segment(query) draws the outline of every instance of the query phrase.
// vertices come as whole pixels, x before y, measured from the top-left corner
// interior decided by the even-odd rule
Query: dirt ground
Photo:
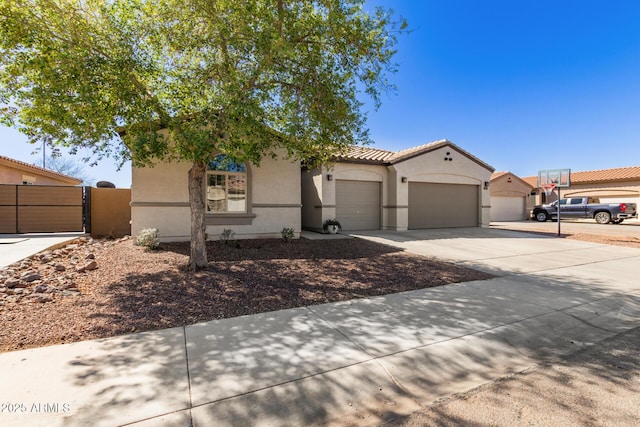
[[[234,241],[227,245],[220,242],[208,242],[209,269],[196,272],[186,270],[189,248],[188,243],[163,244],[160,250],[150,251],[134,245],[132,240],[108,241],[78,239],[67,247],[35,255],[0,272],[0,351],[9,351],[179,326],[217,319],[330,302],[381,295],[466,281],[489,279],[491,275],[452,264],[406,253],[390,247],[359,239],[331,240],[296,240],[286,243],[279,239]]]

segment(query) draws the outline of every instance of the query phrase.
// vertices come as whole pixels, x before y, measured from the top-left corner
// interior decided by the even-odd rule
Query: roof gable
[[[527,181],[508,171],[502,171],[498,172],[494,172],[491,176],[489,181],[494,182],[500,179],[504,179],[504,178],[508,179],[512,177],[514,179],[520,182],[526,186],[531,188],[532,189],[536,187],[537,183],[536,184],[532,184],[528,181]]]
[[[494,168],[447,140],[441,140],[395,152],[367,147],[353,146],[343,155],[336,157],[336,161],[359,163],[372,163],[386,165],[396,164],[444,147],[449,147],[457,151],[464,156],[490,171],[494,171]]]

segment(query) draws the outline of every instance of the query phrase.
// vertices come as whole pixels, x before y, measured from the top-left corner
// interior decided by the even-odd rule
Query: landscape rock
[[[85,258],[87,260],[91,260],[95,259],[95,255],[93,253],[89,253]]]
[[[98,265],[96,261],[94,260],[84,265],[84,269],[87,271],[89,271],[94,270],[98,268]]]
[[[35,293],[45,293],[50,291],[49,286],[45,284],[40,284],[35,287],[34,290]]]
[[[21,276],[21,280],[27,283],[30,283],[41,279],[41,275],[37,273],[33,272],[32,272],[28,274],[26,273]]]
[[[55,268],[56,271],[61,272],[62,272],[66,271],[66,267],[64,265],[60,264],[56,264],[54,268]]]
[[[15,278],[8,278],[4,283],[5,286],[10,289],[14,288],[22,282],[19,279]]]
[[[54,301],[52,296],[47,294],[36,293],[34,294],[33,294],[29,297],[32,301],[40,303],[45,303]]]

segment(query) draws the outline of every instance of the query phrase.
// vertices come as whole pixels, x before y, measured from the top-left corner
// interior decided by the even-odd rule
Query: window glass
[[[560,205],[566,205],[567,201],[567,199],[561,199],[560,201]]]
[[[576,198],[578,199],[571,199],[571,205],[578,205],[582,204],[582,199],[580,198]]]
[[[207,178],[206,199],[207,212],[213,213],[230,212],[247,212],[247,178],[245,165],[240,163],[235,162],[225,155],[218,155],[208,166]]]

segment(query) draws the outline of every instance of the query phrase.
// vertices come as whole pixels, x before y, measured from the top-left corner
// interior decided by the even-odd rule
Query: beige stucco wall
[[[32,184],[39,185],[77,185],[61,179],[59,179],[39,174],[38,171],[31,171],[23,170],[6,165],[0,163],[0,183],[5,184],[22,184],[24,180],[28,181]]]
[[[237,225],[233,220],[217,225],[208,225],[206,231],[210,239],[217,239],[224,229],[232,229],[236,239],[281,237],[281,229],[286,228],[293,228],[298,238],[301,227],[301,182],[299,162],[281,158],[275,160],[267,157],[258,165],[248,165],[248,198],[250,209],[250,214],[255,215],[250,224]],[[188,191],[188,172],[191,164],[182,163],[162,163],[152,168],[132,168],[132,235],[136,235],[142,228],[157,228],[162,241],[186,241],[190,239],[190,213]]]
[[[533,188],[514,174],[510,173],[506,173],[491,181],[490,190],[491,197],[524,197],[525,202],[524,206],[525,212],[523,213],[525,218],[529,219],[530,217],[529,213],[531,212],[536,203],[536,196],[531,195]]]
[[[372,164],[338,163],[329,168],[317,169],[310,172],[302,170],[303,204],[303,228],[320,231],[324,220],[336,217],[336,180],[378,181],[382,183],[382,213],[381,228],[403,231],[408,230],[408,182],[420,182],[466,184],[478,186],[480,205],[478,210],[480,221],[479,226],[490,226],[490,197],[489,190],[484,188],[484,183],[489,181],[492,172],[450,146],[441,148],[389,166]],[[452,161],[444,161],[444,157],[452,157]],[[408,178],[406,183],[401,182],[403,177]],[[332,175],[332,182],[326,177]]]
[[[395,182],[397,186],[397,192],[395,198],[388,201],[389,205],[398,206],[396,223],[389,223],[387,227],[399,230],[408,230],[408,182],[422,182],[478,185],[480,205],[479,210],[480,226],[490,226],[490,194],[489,189],[485,189],[484,183],[489,181],[492,172],[450,146],[445,146],[438,149],[393,165],[397,175]],[[401,182],[402,177],[407,177],[407,183]],[[445,161],[445,157],[453,159]]]
[[[322,225],[325,220],[336,218],[336,180],[373,181],[382,183],[382,204],[386,206],[388,172],[386,166],[350,163],[337,163],[328,168],[308,170],[302,170],[303,215],[302,220],[303,228],[318,231],[322,230]],[[386,214],[383,208],[381,224],[386,224]],[[333,178],[330,182],[328,178],[329,174]]]

